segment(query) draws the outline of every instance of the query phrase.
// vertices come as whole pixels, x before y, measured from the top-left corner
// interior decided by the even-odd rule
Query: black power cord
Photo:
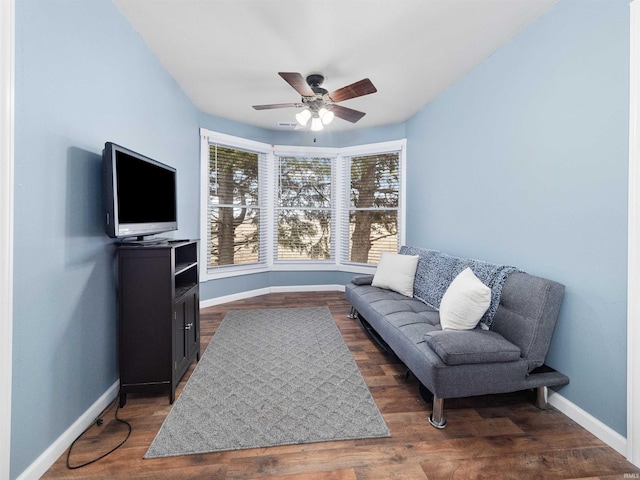
[[[89,429],[95,425],[100,426],[104,423],[103,419],[113,407],[118,399],[118,396],[104,412],[90,425],[74,440],[68,450],[66,464],[68,469],[78,469],[94,463],[104,458],[122,446],[127,441],[131,434],[132,428],[130,423],[117,417],[120,406],[117,407],[115,413],[115,420],[127,426],[128,430],[127,434],[124,440],[109,451],[94,459],[84,463],[76,465],[71,465],[70,460],[72,450],[77,441],[85,435]]]

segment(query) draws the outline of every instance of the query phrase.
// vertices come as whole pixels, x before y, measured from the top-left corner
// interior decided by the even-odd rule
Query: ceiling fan
[[[259,105],[253,105],[254,109],[261,110],[296,107],[307,107],[301,112],[295,115],[300,125],[305,126],[311,118],[311,130],[322,130],[324,126],[331,122],[334,116],[356,124],[366,113],[339,105],[336,103],[377,92],[376,88],[368,78],[364,79],[331,92],[321,87],[325,76],[318,74],[311,74],[305,78],[298,72],[279,72],[278,74],[302,96],[301,102]]]

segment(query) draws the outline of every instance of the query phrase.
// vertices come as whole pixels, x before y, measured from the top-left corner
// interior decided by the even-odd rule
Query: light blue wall
[[[208,114],[199,113],[200,127],[217,132],[274,145],[289,145],[311,147],[345,147],[403,139],[407,136],[404,123],[361,129],[341,131],[336,131],[329,128],[319,132],[314,132],[307,130],[298,131],[292,130],[271,130],[259,128]],[[291,110],[292,121],[295,110]],[[336,119],[335,122],[344,122],[344,120]]]
[[[208,281],[200,284],[200,298],[204,301],[232,295],[240,294],[271,287],[278,287],[332,285],[346,285],[354,275],[354,273],[333,271],[271,271],[256,274],[237,276]]]
[[[239,137],[269,144],[272,142],[273,131],[256,127],[220,117],[199,112],[199,123],[200,127],[216,132]]]
[[[17,0],[16,11],[14,315],[11,459],[11,478],[17,477],[117,380],[116,355],[116,301],[112,250],[101,223],[100,154],[106,140],[117,142],[178,168],[180,237],[198,237],[199,195],[192,185],[199,185],[199,159],[198,112],[109,0]]]
[[[318,147],[344,147],[361,145],[388,141],[402,139],[406,138],[405,124],[401,123],[376,127],[352,130],[341,131],[332,130],[330,126],[324,130],[319,132],[303,131],[272,131],[271,143],[281,145],[296,145]],[[344,120],[337,119],[333,122],[344,122]],[[293,119],[294,109],[291,114]]]
[[[547,362],[569,376],[572,382],[560,394],[624,436],[626,431],[626,293],[628,124],[629,101],[629,4],[628,0],[563,1],[411,119],[407,125],[408,149],[408,242],[458,255],[515,265],[529,272],[565,283],[566,296]]]

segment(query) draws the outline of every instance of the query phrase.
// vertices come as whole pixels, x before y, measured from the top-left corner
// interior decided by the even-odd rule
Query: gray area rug
[[[150,458],[302,443],[391,436],[389,431],[327,307],[232,311],[228,312],[145,455]]]

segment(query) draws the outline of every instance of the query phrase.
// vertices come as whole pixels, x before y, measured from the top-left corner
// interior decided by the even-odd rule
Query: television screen
[[[113,238],[142,237],[177,229],[176,186],[176,169],[116,144],[107,141],[103,154],[103,163],[106,234]]]

